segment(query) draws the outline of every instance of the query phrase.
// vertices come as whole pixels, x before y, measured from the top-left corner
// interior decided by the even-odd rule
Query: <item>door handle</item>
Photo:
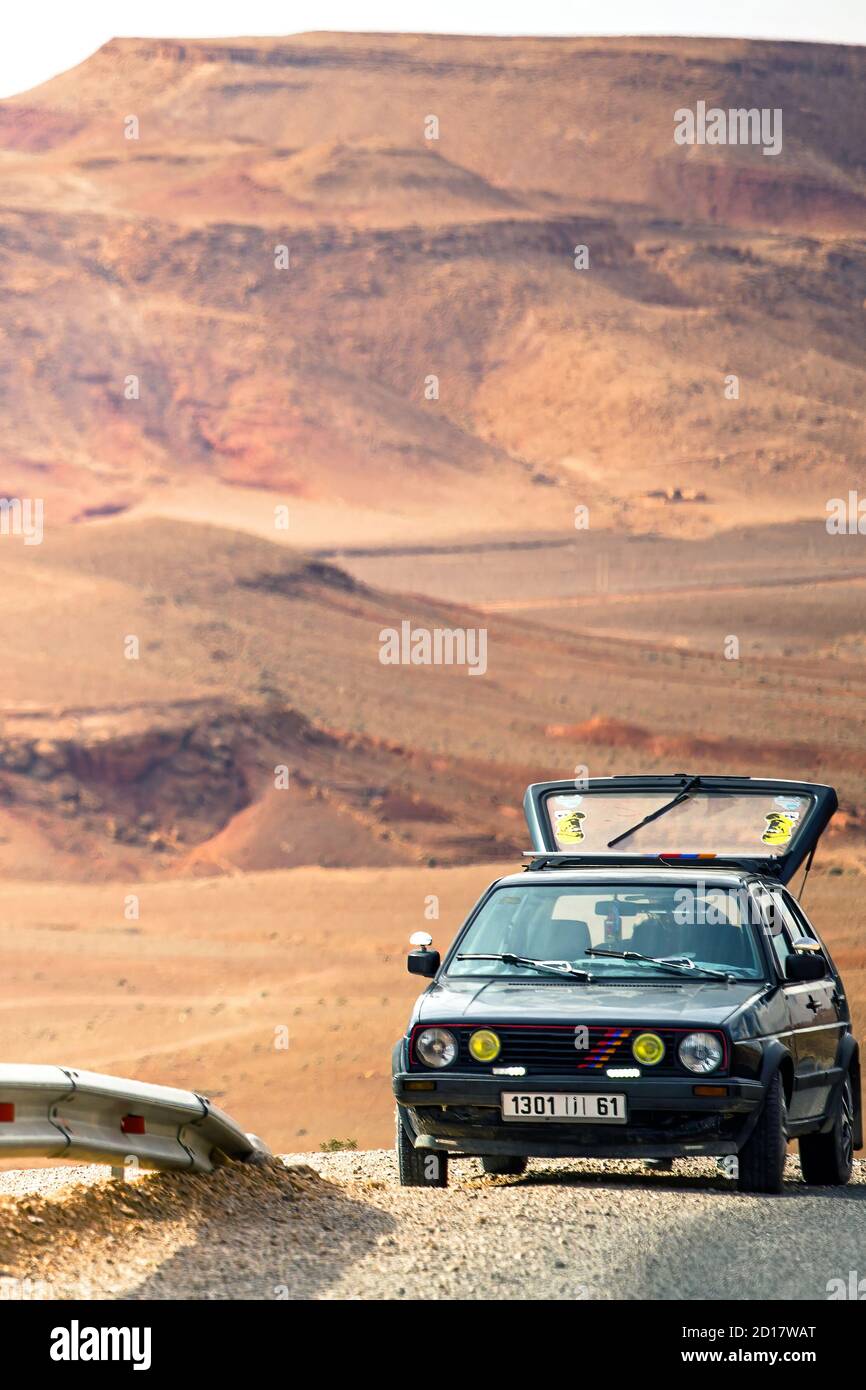
[[[817,1013],[820,1007],[819,1003],[815,1000],[811,994],[807,997],[806,1008],[812,1012]]]

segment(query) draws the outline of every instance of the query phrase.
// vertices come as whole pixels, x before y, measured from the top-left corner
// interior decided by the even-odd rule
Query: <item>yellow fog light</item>
[[[501,1049],[501,1043],[499,1038],[493,1031],[484,1029],[474,1032],[471,1036],[468,1044],[470,1053],[475,1060],[484,1063],[489,1063],[496,1059]]]
[[[642,1033],[633,1041],[632,1050],[635,1059],[643,1065],[654,1066],[661,1061],[665,1053],[665,1047],[661,1038],[653,1033]]]

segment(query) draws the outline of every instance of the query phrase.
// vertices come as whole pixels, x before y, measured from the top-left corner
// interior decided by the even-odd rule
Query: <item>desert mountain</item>
[[[523,575],[550,563],[537,548],[496,552],[502,600],[482,611],[451,599],[396,592],[353,577],[340,566],[243,533],[173,521],[114,521],[58,528],[38,547],[7,538],[0,550],[0,646],[15,657],[4,665],[0,711],[0,876],[37,879],[132,880],[321,864],[332,866],[448,865],[504,858],[516,864],[527,839],[519,804],[526,783],[544,777],[678,768],[810,777],[838,785],[844,810],[828,839],[827,854],[860,855],[866,827],[866,771],[861,716],[866,671],[860,635],[864,579],[856,567],[856,537],[846,548],[848,568],[830,568],[831,538],[800,537],[798,552],[812,555],[811,587],[802,595],[772,581],[770,565],[786,572],[767,535],[748,535],[733,556],[740,587],[722,586],[718,567],[734,541],[722,539],[715,557],[702,542],[627,540],[610,561],[611,586],[538,612],[531,598],[515,601],[509,583],[532,593]],[[424,629],[485,627],[487,672],[479,679],[460,666],[382,664],[382,632],[406,621]],[[664,575],[691,571],[694,589],[677,595],[659,588]],[[468,587],[484,556],[454,557]],[[725,636],[740,633],[741,659],[723,660]]]
[[[308,34],[289,39],[205,41],[112,40],[82,65],[0,106],[0,284],[5,302],[0,349],[3,494],[44,497],[56,522],[121,511],[207,519],[273,535],[273,505],[288,504],[294,543],[435,538],[505,530],[569,531],[577,504],[589,506],[594,525],[693,534],[747,521],[815,516],[862,471],[866,276],[866,57],[860,48],[705,40],[547,40]],[[675,111],[706,105],[783,111],[783,147],[770,156],[758,145],[676,145]],[[587,246],[588,268],[575,269],[575,246]]]

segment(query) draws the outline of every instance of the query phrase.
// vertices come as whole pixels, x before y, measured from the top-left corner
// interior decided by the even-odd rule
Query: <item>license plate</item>
[[[625,1123],[627,1118],[626,1098],[623,1094],[514,1092],[501,1094],[502,1119],[508,1121],[553,1121],[607,1123]]]

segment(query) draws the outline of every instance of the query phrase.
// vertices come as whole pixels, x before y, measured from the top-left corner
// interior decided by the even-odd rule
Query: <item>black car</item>
[[[392,1056],[400,1182],[409,1186],[446,1186],[449,1155],[479,1156],[488,1173],[520,1175],[529,1157],[630,1158],[670,1165],[676,1157],[720,1156],[745,1192],[779,1192],[788,1140],[796,1137],[805,1182],[843,1185],[851,1175],[854,1149],[862,1146],[859,1052],[841,977],[797,899],[786,886],[802,864],[807,876],[818,840],[838,804],[833,788],[801,782],[678,774],[536,784],[527,789],[525,808],[533,848],[525,871],[494,882],[473,909],[442,962],[425,933],[414,937],[409,972],[431,977]]]

